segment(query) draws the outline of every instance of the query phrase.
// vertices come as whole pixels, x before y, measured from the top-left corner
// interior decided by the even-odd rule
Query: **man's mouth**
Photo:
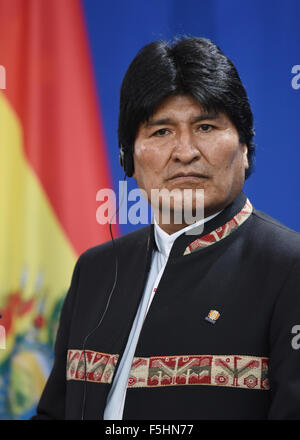
[[[183,180],[200,179],[207,178],[207,176],[203,174],[195,172],[191,172],[187,173],[180,172],[171,176],[168,180]]]

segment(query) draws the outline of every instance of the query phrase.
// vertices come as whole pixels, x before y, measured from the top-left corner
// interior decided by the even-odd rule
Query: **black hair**
[[[229,58],[225,56],[218,46],[208,39],[204,38],[189,38],[178,39],[172,44],[162,41],[152,42],[141,49],[130,65],[126,73],[121,86],[119,124],[118,130],[119,144],[125,153],[132,156],[134,143],[140,124],[146,121],[153,115],[164,99],[172,95],[191,95],[205,111],[223,112],[228,116],[238,131],[240,144],[247,144],[249,168],[245,171],[245,179],[249,177],[253,169],[255,146],[252,140],[254,135],[253,116],[245,89],[241,81],[237,70]]]

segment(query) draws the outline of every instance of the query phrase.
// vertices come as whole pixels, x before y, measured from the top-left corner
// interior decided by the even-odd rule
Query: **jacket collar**
[[[172,234],[166,233],[157,223],[154,217],[154,230],[155,242],[158,249],[167,259],[172,247],[175,241],[179,236],[183,234],[191,231],[194,238],[198,235],[196,231],[201,228],[200,233],[203,229],[203,225],[210,220],[218,215],[221,211],[206,218],[200,220]]]
[[[210,220],[204,223],[201,233],[197,234],[184,233],[178,236],[174,242],[170,253],[169,258],[174,258],[192,253],[210,245],[226,237],[239,227],[240,225],[250,217],[253,209],[252,205],[245,194],[242,191],[231,204],[224,209],[216,216]],[[154,236],[154,226],[152,223],[151,228],[152,248],[157,249]]]

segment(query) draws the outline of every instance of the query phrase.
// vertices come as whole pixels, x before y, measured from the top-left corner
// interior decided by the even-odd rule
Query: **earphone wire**
[[[115,273],[113,285],[110,292],[106,305],[105,309],[102,315],[95,328],[92,329],[85,338],[83,344],[83,348],[82,348],[84,359],[84,392],[82,405],[82,409],[81,420],[84,420],[85,406],[86,402],[87,386],[87,380],[86,375],[87,377],[86,364],[86,356],[85,347],[87,341],[90,337],[100,326],[108,309],[111,298],[116,286],[118,275],[118,255],[115,242],[112,231],[111,224],[112,220],[118,213],[122,205],[124,198],[124,186],[123,184],[121,201],[118,206],[115,212],[111,218],[109,222],[109,228],[112,242],[115,255]],[[126,172],[124,176],[123,183],[126,179]]]

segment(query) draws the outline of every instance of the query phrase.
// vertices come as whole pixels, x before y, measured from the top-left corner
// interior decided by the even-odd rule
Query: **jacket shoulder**
[[[80,260],[93,260],[99,258],[104,258],[111,255],[114,250],[114,245],[119,249],[128,253],[133,248],[145,246],[148,238],[151,231],[151,225],[140,228],[132,232],[122,235],[104,243],[95,246],[88,249],[81,254]]]
[[[285,231],[288,231],[299,236],[300,238],[300,234],[296,231],[290,228],[276,219],[272,217],[264,212],[260,210],[258,210],[254,208],[253,213],[256,217],[267,224],[271,227],[274,226],[275,228],[277,227]]]
[[[253,231],[256,237],[256,241],[262,245],[270,248],[274,252],[281,253],[283,257],[285,255],[296,259],[300,259],[300,234],[264,212],[259,210],[253,209],[254,226]]]

